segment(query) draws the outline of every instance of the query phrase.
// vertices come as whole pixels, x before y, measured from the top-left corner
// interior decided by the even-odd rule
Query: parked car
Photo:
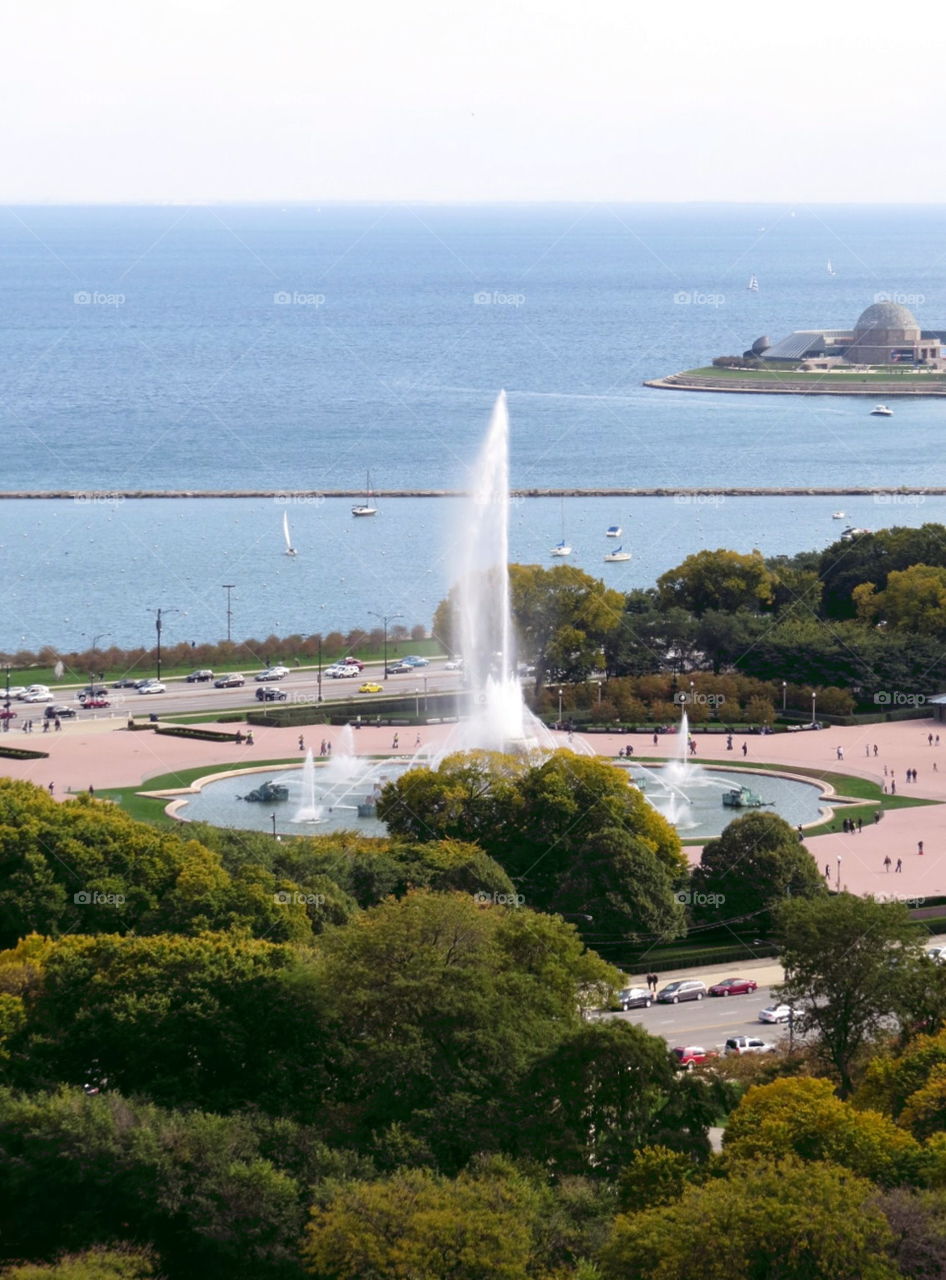
[[[719,1057],[715,1051],[708,1050],[701,1046],[678,1046],[671,1049],[671,1055],[675,1061],[674,1065],[681,1069],[691,1070],[696,1066],[701,1065],[707,1061]]]
[[[412,672],[411,671],[415,668],[409,664],[401,662],[390,665],[386,669],[386,675],[392,675]]]
[[[211,669],[198,669],[189,674],[185,678],[186,682],[190,683],[203,682],[207,682],[213,680],[214,674]]]
[[[166,686],[162,683],[155,680],[140,687],[138,691],[141,695],[162,694],[166,692]]]
[[[622,1011],[642,1007],[650,1008],[654,997],[647,988],[629,987],[618,992],[613,999]]]
[[[425,658],[415,655],[407,655],[401,659],[401,662],[411,667],[425,667],[429,665],[429,660]]]
[[[113,682],[111,687],[114,689],[131,688],[137,688],[140,682],[130,678],[123,678]]]
[[[54,704],[46,707],[44,713],[45,718],[50,720],[59,719],[74,718],[78,715],[76,708],[63,704]]]
[[[277,680],[285,678],[289,674],[289,670],[286,666],[276,665],[256,674],[254,678],[257,682],[261,682],[269,680]]]
[[[667,985],[658,993],[657,1000],[661,1003],[671,1003],[676,1004],[682,1001],[691,1000],[702,1000],[707,993],[707,989],[704,983],[698,980],[678,980]]]
[[[788,1004],[773,1004],[761,1010],[758,1015],[759,1021],[765,1023],[775,1023],[788,1022],[792,1016],[793,1010]]]
[[[751,979],[727,978],[709,987],[708,992],[709,996],[718,996],[722,997],[736,995],[748,994],[757,990],[757,982]]]
[[[383,685],[371,681],[362,684],[359,688],[359,693],[366,693],[375,694],[383,692]]]
[[[81,704],[83,708],[106,708],[111,705],[110,700],[101,696],[90,696],[82,699]]]
[[[256,698],[260,701],[283,701],[287,699],[287,694],[285,690],[270,686],[261,686],[256,691]]]
[[[748,1054],[771,1053],[776,1052],[776,1046],[757,1037],[739,1035],[728,1038],[725,1043],[725,1052],[727,1056],[740,1056]]]
[[[245,685],[245,677],[238,673],[230,673],[219,676],[214,682],[215,687],[220,688],[241,687]]]

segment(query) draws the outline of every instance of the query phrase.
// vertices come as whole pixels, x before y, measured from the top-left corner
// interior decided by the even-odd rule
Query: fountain
[[[316,802],[316,773],[313,754],[310,748],[306,754],[302,770],[301,787],[301,802],[292,819],[292,823],[319,822],[322,818],[322,806]]]

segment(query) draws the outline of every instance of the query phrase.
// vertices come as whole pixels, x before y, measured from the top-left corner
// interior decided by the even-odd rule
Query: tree
[[[737,1166],[728,1177],[685,1189],[680,1199],[671,1205],[617,1217],[612,1238],[600,1255],[604,1280],[650,1280],[690,1280],[696,1274],[703,1280],[756,1280],[760,1277],[797,1280],[897,1280],[901,1273],[887,1255],[894,1237],[883,1214],[872,1203],[873,1185],[831,1165],[787,1159],[779,1162],[761,1160]]]
[[[495,833],[506,829],[514,818],[517,801],[515,781],[526,765],[515,757],[485,752],[462,752],[446,756],[435,769],[415,768],[384,787],[377,808],[379,818],[386,823],[393,836],[421,842],[443,839],[476,841],[491,854],[496,845]]]
[[[614,1178],[641,1147],[657,1142],[705,1155],[708,1151],[707,1132],[720,1101],[719,1091],[709,1083],[675,1072],[665,1042],[626,1022],[614,1021],[579,1028],[536,1062],[522,1081],[514,1130],[516,1155],[540,1162],[553,1177],[582,1174],[600,1179]]]
[[[901,571],[893,570],[888,573],[885,590],[876,593],[872,583],[862,583],[851,594],[860,619],[870,622],[882,619],[891,627],[914,634],[941,637],[946,633],[946,567],[917,564]]]
[[[783,1079],[750,1088],[730,1116],[724,1137],[726,1156],[737,1160],[778,1159],[791,1154],[805,1160],[828,1161],[883,1186],[922,1182],[924,1174],[924,1154],[917,1141],[892,1121],[875,1111],[858,1109],[837,1097],[829,1080],[811,1078]]]
[[[550,568],[510,565],[510,586],[513,615],[521,653],[536,667],[535,689],[538,694],[547,680],[581,680],[596,667],[602,645],[621,620],[624,606],[623,596],[571,564]]]
[[[747,555],[719,548],[715,551],[704,550],[687,557],[679,566],[662,574],[657,583],[660,604],[666,608],[677,606],[699,616],[711,609],[732,613],[742,609],[758,612],[762,607],[770,605],[774,597],[775,579],[758,550]]]
[[[818,571],[824,587],[823,610],[828,618],[852,618],[855,613],[853,591],[861,583],[874,583],[878,591],[884,591],[890,572],[905,570],[915,565],[946,567],[946,528],[940,524],[928,523],[918,528],[896,526],[859,537],[853,542],[836,541],[821,554]]]
[[[149,1280],[156,1275],[154,1260],[149,1253],[129,1247],[113,1248],[95,1248],[79,1254],[66,1255],[51,1263],[26,1263],[6,1269],[3,1274],[5,1280]]]
[[[719,837],[707,842],[691,879],[695,914],[709,920],[751,919],[753,928],[763,936],[771,930],[773,908],[786,897],[820,897],[826,894],[824,883],[809,853],[799,841],[796,831],[777,814],[754,812],[732,821]],[[713,905],[700,906],[701,897],[711,901]]]
[[[922,935],[901,903],[882,903],[844,893],[828,897],[794,898],[779,905],[775,923],[786,979],[780,990],[781,998],[795,1006],[799,1029],[817,1031],[819,1049],[838,1076],[842,1097],[852,1090],[852,1070],[860,1050],[881,1030],[896,1011],[901,995],[904,967],[920,953]]]
[[[898,1055],[880,1054],[873,1057],[867,1065],[864,1076],[855,1096],[856,1105],[875,1108],[899,1120],[909,1100],[927,1085],[933,1072],[946,1065],[946,1029],[941,1029],[934,1034],[917,1036]]]

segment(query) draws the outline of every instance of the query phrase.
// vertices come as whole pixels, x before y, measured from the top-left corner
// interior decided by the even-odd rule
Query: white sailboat
[[[836,275],[836,272],[833,267],[830,258],[829,258],[827,262],[827,273],[830,277]]]
[[[755,274],[751,274],[748,282],[747,289],[755,292],[759,291],[759,285],[758,280]]]
[[[288,517],[288,511],[284,509],[283,518],[283,534],[286,546],[285,554],[289,556],[294,556],[298,553],[293,546],[290,531]]]
[[[624,552],[620,545],[616,550],[604,556],[604,561],[608,563],[625,562],[631,559],[631,553]]]
[[[377,508],[373,506],[372,501],[370,478],[370,470],[366,476],[366,486],[364,502],[353,506],[351,510],[353,516],[360,517],[374,516],[377,512]]]
[[[572,547],[566,542],[565,535],[564,506],[564,498],[561,499],[561,505],[562,539],[551,550],[551,555],[555,557],[566,557],[572,554]]]

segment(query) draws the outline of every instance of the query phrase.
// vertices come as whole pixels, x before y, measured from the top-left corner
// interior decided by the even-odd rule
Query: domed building
[[[826,369],[839,366],[909,365],[940,369],[944,367],[942,344],[946,339],[946,331],[923,331],[908,308],[893,301],[881,300],[866,308],[858,318],[852,331],[821,329],[796,331],[759,353],[753,343],[752,351],[769,363],[790,362],[812,369]]]

